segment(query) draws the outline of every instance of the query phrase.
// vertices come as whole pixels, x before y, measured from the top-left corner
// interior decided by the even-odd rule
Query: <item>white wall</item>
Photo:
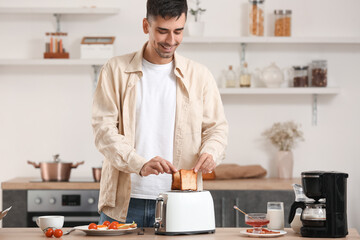
[[[335,170],[349,173],[348,188],[348,212],[349,226],[360,230],[360,208],[356,202],[360,197],[357,185],[360,181],[357,171],[360,166],[360,132],[358,124],[360,120],[358,66],[360,58],[360,44],[341,45],[333,44],[316,45],[294,44],[254,44],[248,46],[246,55],[250,70],[267,66],[274,60],[281,68],[308,63],[314,59],[327,59],[329,67],[329,84],[341,86],[341,93],[336,96],[320,96],[318,100],[318,126],[311,126],[311,96],[264,96],[258,95],[222,96],[230,126],[229,144],[226,162],[234,162],[242,165],[249,164],[260,164],[268,170],[268,176],[275,176],[273,160],[276,150],[260,137],[263,131],[277,121],[294,120],[302,125],[306,140],[300,143],[294,151],[295,160],[294,173],[295,177],[300,177],[300,172],[308,170]],[[0,151],[1,155],[0,182],[16,177],[26,176],[39,177],[40,171],[26,164],[26,160],[41,161],[50,160],[53,154],[60,153],[63,159],[69,161],[85,160],[86,164],[72,171],[72,177],[91,177],[91,167],[99,165],[103,158],[94,147],[90,121],[92,98],[92,82],[93,76],[91,67],[42,67],[38,66],[26,67],[8,67],[0,66]],[[135,51],[141,47],[146,38],[142,32],[141,26],[145,11],[145,0],[122,1],[70,0],[65,1],[45,0],[30,1],[22,0],[0,0],[0,6],[115,6],[121,8],[120,14],[112,16],[76,15],[62,15],[62,30],[69,33],[68,46],[72,58],[79,58],[79,44],[83,35],[116,35],[116,54],[122,54]],[[269,20],[274,9],[283,8],[293,9],[293,36],[349,36],[360,37],[360,1],[354,0],[337,1],[333,0],[272,0],[266,2],[267,16]],[[49,14],[0,14],[0,58],[41,58],[44,44],[43,40],[44,32],[55,31],[55,19]],[[203,0],[203,5],[208,11],[202,16],[206,24],[205,36],[236,36],[247,33],[247,0]],[[212,45],[203,44],[191,45],[185,44],[178,50],[184,55],[204,63],[210,68],[217,80],[220,80],[223,71],[229,65],[239,66],[239,46],[235,44],[226,45],[222,44]],[[267,22],[268,35],[271,35],[272,21]]]

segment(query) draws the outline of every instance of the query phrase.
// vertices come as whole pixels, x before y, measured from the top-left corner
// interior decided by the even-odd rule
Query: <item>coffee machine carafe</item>
[[[303,191],[307,198],[300,201],[295,201],[291,206],[289,218],[289,223],[291,223],[298,208],[303,209],[300,219],[301,219],[303,226],[300,230],[300,232],[303,237],[344,237],[348,234],[347,221],[347,182],[348,174],[344,173],[336,172],[310,171],[301,173],[302,181]]]

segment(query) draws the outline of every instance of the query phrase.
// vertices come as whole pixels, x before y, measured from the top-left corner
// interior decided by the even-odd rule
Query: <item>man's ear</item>
[[[143,22],[143,32],[146,34],[150,33],[149,32],[149,26],[150,28],[149,23],[146,17],[145,19],[144,17]]]

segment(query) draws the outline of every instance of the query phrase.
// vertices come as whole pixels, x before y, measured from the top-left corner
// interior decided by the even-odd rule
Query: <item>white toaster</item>
[[[172,235],[187,234],[210,233],[215,233],[215,216],[213,199],[209,191],[168,191],[170,192],[161,193],[156,201],[155,224],[155,234]]]

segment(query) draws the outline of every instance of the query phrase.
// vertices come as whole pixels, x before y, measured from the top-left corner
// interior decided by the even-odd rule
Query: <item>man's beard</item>
[[[163,46],[167,47],[166,45],[159,43],[158,44],[159,47],[157,48],[155,48],[155,50],[160,57],[163,58],[172,58],[174,54],[174,52],[175,50],[171,52],[163,52],[160,50],[162,47]],[[179,45],[177,44],[173,46],[174,48]]]

